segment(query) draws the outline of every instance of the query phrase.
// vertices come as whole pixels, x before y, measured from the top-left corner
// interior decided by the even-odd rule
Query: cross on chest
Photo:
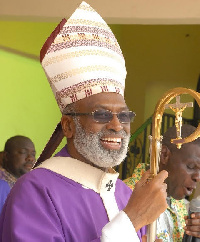
[[[113,183],[111,179],[106,185],[106,189],[108,187],[107,191],[110,191],[113,186]]]

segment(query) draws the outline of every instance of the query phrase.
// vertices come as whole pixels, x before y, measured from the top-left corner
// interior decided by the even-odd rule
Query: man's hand
[[[142,237],[142,242],[147,242],[147,237],[148,236],[144,235]],[[156,239],[155,242],[162,242],[164,240],[160,239]]]
[[[200,212],[196,212],[191,214],[191,218],[190,219],[187,215],[185,218],[186,223],[186,227],[184,228],[187,235],[191,235],[191,236],[200,238]]]
[[[166,190],[167,186],[164,182],[168,175],[167,171],[163,170],[154,178],[148,182],[148,178],[150,177],[150,171],[145,172],[140,181],[136,185],[131,196],[127,205],[124,210],[124,211],[128,216],[132,222],[135,229],[137,231],[142,227],[146,225],[150,224],[158,218],[160,214],[166,210],[167,206],[166,198],[167,196]]]

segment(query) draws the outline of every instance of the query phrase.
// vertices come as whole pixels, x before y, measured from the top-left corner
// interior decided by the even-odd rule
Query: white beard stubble
[[[99,167],[105,168],[112,167],[119,165],[125,158],[128,150],[128,146],[130,137],[124,130],[118,132],[106,130],[108,131],[101,131],[97,133],[86,133],[84,129],[82,128],[80,123],[78,119],[74,117],[74,121],[76,125],[76,132],[74,140],[74,145],[76,149],[82,156],[95,165]],[[113,135],[113,132],[116,134],[116,133],[122,137],[122,145],[120,149],[121,150],[108,150],[103,147],[100,142],[101,137],[109,137],[109,135]]]

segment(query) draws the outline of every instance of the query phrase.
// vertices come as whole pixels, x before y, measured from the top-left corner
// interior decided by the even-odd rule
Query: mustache
[[[118,135],[123,138],[127,138],[128,136],[130,139],[130,134],[126,133],[126,131],[124,130],[117,131],[113,130],[109,130],[105,129],[107,130],[102,130],[96,133],[95,133],[100,139],[103,136]],[[80,122],[78,117],[73,117],[74,121],[76,125],[76,128],[78,128],[78,127],[82,129],[83,129],[83,128]],[[95,134],[91,131],[88,133],[92,135]],[[85,133],[85,130],[82,131]]]
[[[106,131],[101,131],[96,134],[99,136],[100,139],[102,136],[119,136],[123,138],[126,138],[131,135],[127,134],[124,130],[117,131],[111,130],[104,130]]]

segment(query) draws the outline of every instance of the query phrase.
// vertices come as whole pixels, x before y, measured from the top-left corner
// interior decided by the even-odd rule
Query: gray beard
[[[74,145],[77,151],[85,158],[96,166],[104,168],[113,167],[120,164],[125,158],[128,150],[128,146],[130,137],[124,130],[118,132],[112,131],[106,130],[108,131],[101,131],[97,133],[86,133],[84,129],[81,126],[78,119],[74,117],[74,119],[76,126],[76,132],[74,140]],[[113,135],[113,133],[120,135],[123,139],[122,140],[122,145],[120,149],[121,150],[110,150],[104,149],[100,142],[100,140],[102,136],[106,136]]]

